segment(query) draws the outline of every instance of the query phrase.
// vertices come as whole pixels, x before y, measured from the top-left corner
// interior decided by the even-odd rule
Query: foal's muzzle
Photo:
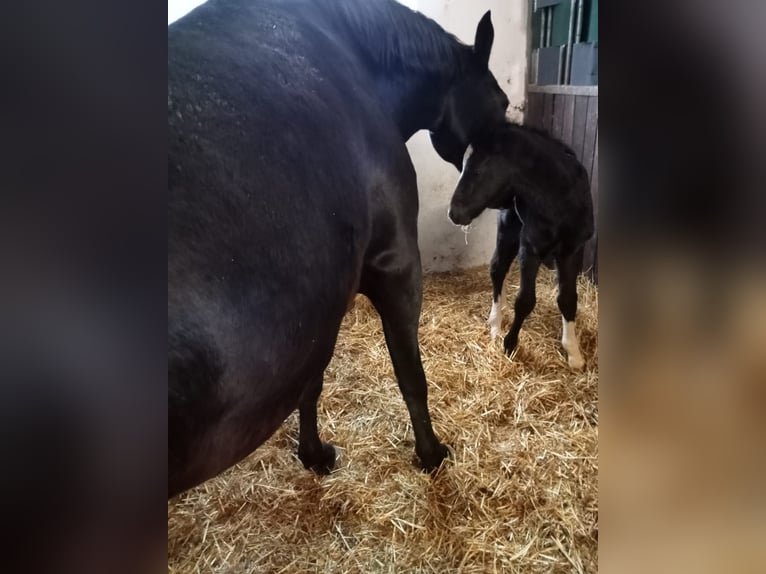
[[[466,225],[471,224],[472,218],[466,209],[461,206],[457,205],[453,203],[450,206],[448,213],[448,217],[454,224],[459,225]]]

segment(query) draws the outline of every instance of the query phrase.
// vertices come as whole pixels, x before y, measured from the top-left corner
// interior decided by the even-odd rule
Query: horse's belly
[[[300,397],[307,385],[321,376],[331,357],[348,298],[340,293],[335,310],[316,305],[321,311],[309,310],[310,299],[304,299],[304,304],[294,307],[292,315],[279,317],[279,310],[289,306],[290,290],[284,290],[285,299],[270,301],[274,316],[262,316],[262,309],[245,306],[218,311],[204,329],[209,336],[186,339],[174,337],[169,372],[170,395],[168,413],[169,497],[215,476],[249,455],[273,434],[288,415],[297,408]],[[241,320],[234,327],[227,317],[241,314]],[[178,324],[171,319],[171,333],[179,330]]]
[[[297,406],[297,392],[294,399],[275,402],[266,400],[243,400],[241,404],[230,405],[220,418],[214,422],[202,420],[196,422],[202,427],[198,433],[188,437],[190,454],[181,464],[174,464],[171,453],[169,472],[168,496],[171,497],[216,476],[245,458],[270,438],[288,416]],[[195,416],[192,412],[186,416]]]

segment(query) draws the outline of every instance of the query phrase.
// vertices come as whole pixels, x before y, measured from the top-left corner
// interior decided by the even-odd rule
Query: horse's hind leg
[[[422,278],[419,258],[402,269],[369,272],[363,283],[363,291],[370,299],[381,317],[386,341],[392,361],[397,381],[410,415],[416,440],[415,449],[423,468],[430,471],[439,467],[444,458],[449,457],[449,449],[438,440],[433,430],[427,404],[427,384],[421,360],[418,341],[418,328],[422,299]]]
[[[319,474],[329,474],[335,465],[336,455],[334,447],[329,444],[321,442],[318,432],[317,421],[317,404],[323,385],[323,374],[320,374],[316,379],[310,382],[300,399],[299,410],[300,429],[298,455],[305,468],[313,470]]]
[[[519,250],[521,223],[513,210],[501,210],[498,214],[498,221],[496,247],[490,266],[490,276],[493,287],[493,302],[488,321],[492,339],[500,335],[502,326],[502,309],[504,301],[503,290],[504,281],[511,265]]]
[[[557,302],[562,315],[562,345],[567,354],[569,367],[580,370],[584,365],[584,360],[580,351],[579,344],[575,328],[575,320],[577,308],[577,299],[576,282],[578,273],[582,264],[583,254],[583,247],[574,252],[558,256],[556,261],[558,272],[558,292]]]
[[[520,329],[524,321],[534,308],[536,303],[536,279],[541,261],[540,257],[527,246],[522,243],[519,253],[520,269],[520,287],[514,305],[514,318],[510,329],[504,340],[505,351],[509,356],[517,346]]]

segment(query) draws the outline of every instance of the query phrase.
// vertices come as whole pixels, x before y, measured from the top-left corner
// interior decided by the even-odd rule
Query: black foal
[[[592,202],[587,172],[569,147],[539,129],[507,123],[475,139],[464,156],[462,173],[450,204],[449,217],[457,225],[467,225],[486,208],[499,209],[496,251],[492,257],[490,273],[493,285],[493,303],[489,321],[493,338],[501,332],[503,283],[512,262],[518,252],[522,282],[515,301],[513,323],[503,342],[508,355],[516,348],[522,323],[534,308],[536,301],[535,288],[537,272],[542,261],[551,256],[556,263],[559,293],[557,300],[563,319],[562,345],[567,353],[569,366],[579,370],[584,364],[575,330],[575,319],[577,304],[576,279],[582,264],[583,247],[594,231]]]

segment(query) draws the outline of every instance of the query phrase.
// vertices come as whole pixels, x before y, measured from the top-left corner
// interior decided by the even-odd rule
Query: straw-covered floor
[[[571,372],[560,349],[561,319],[556,305],[555,275],[542,268],[538,282],[538,305],[521,330],[520,347],[512,361],[504,356],[500,339],[490,343],[486,318],[490,305],[490,281],[485,267],[470,271],[426,276],[420,332],[421,350],[429,384],[429,404],[437,435],[454,450],[454,460],[434,478],[413,467],[414,442],[407,412],[396,384],[378,316],[363,296],[345,319],[319,404],[320,436],[338,447],[339,463],[332,476],[318,477],[304,469],[294,454],[297,444],[297,414],[293,414],[267,443],[235,468],[168,503],[168,570],[173,573],[326,572],[595,572],[597,568],[598,522],[597,493],[598,416],[597,389],[597,289],[581,277],[577,325],[587,369],[580,373]],[[510,302],[519,283],[516,264],[506,283]]]

